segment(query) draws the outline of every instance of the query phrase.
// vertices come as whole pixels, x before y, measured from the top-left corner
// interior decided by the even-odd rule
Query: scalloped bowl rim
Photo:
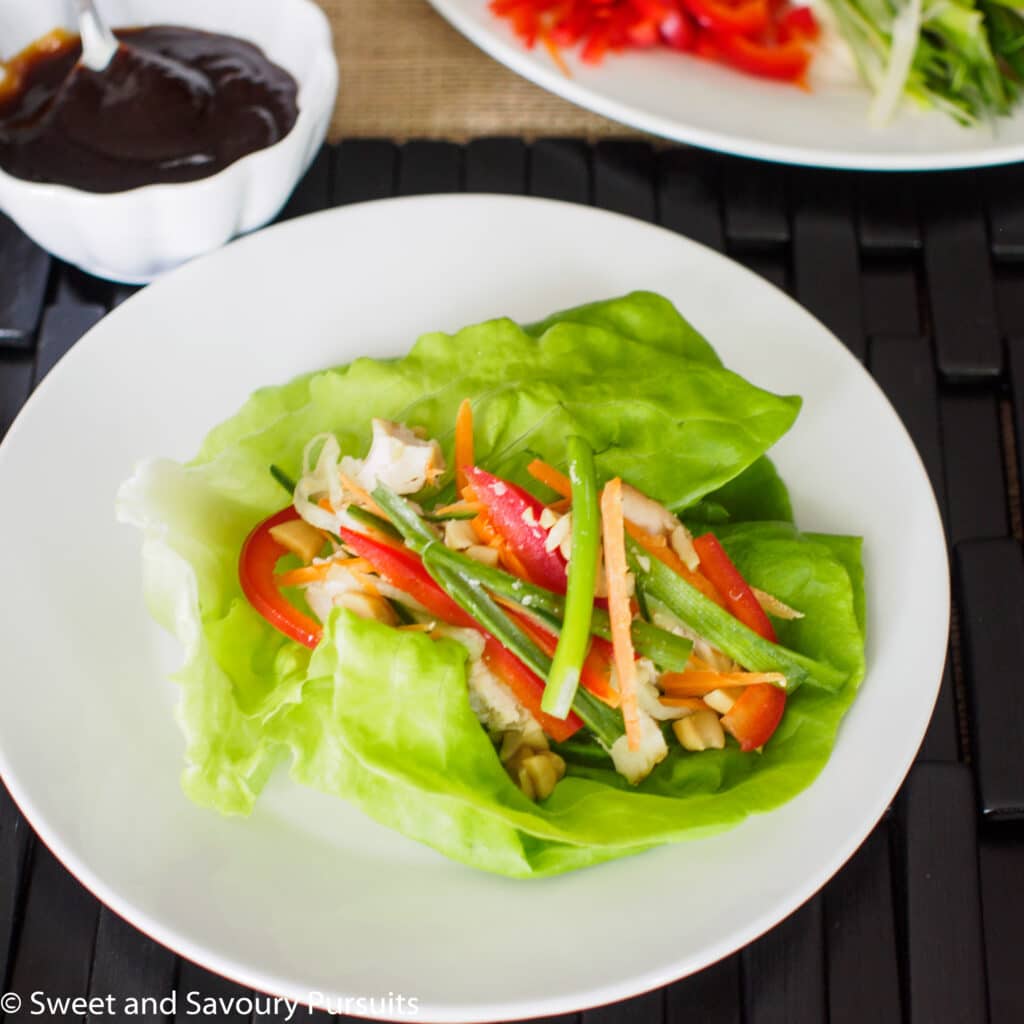
[[[310,58],[304,69],[286,68],[297,81],[298,114],[291,130],[277,142],[240,157],[216,173],[190,181],[174,183],[156,183],[109,193],[87,191],[66,185],[30,181],[8,173],[0,166],[0,212],[11,218],[42,247],[96,275],[131,283],[147,283],[165,271],[111,274],[97,262],[86,263],[68,255],[67,247],[51,247],[52,237],[46,241],[26,229],[19,219],[21,202],[59,204],[63,212],[53,220],[62,220],[66,225],[63,238],[71,235],[76,227],[81,234],[81,224],[75,224],[75,211],[87,211],[90,217],[106,209],[113,218],[151,203],[164,211],[174,204],[181,206],[208,201],[208,194],[224,188],[233,191],[239,223],[244,225],[221,241],[222,245],[263,225],[244,224],[245,198],[250,194],[252,178],[268,172],[266,167],[286,149],[309,149],[298,164],[298,173],[289,177],[287,187],[280,185],[282,206],[313,159],[326,134],[339,79],[330,24],[324,11],[312,0],[270,0],[274,7],[289,4],[304,11],[308,29]],[[160,23],[186,24],[172,13]],[[177,265],[213,250],[205,246]],[[248,40],[266,50],[261,40],[249,35]],[[237,4],[243,12],[248,3]],[[239,179],[232,188],[231,177]]]

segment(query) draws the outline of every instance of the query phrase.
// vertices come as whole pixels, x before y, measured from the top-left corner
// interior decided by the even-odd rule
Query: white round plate
[[[986,166],[1024,160],[1024,109],[994,124],[965,129],[940,112],[904,109],[888,124],[878,129],[867,122],[871,93],[858,81],[850,63],[823,57],[810,68],[811,92],[737,72],[726,67],[663,48],[612,54],[596,67],[583,63],[573,51],[563,52],[572,77],[560,71],[542,45],[528,50],[515,35],[508,20],[493,15],[486,0],[429,0],[444,17],[490,56],[551,92],[612,119],[656,135],[726,153],[799,165],[870,170],[933,170]]]
[[[388,200],[329,211],[252,235],[159,280],[111,314],[78,343],[38,388],[0,448],[0,491],[7,499],[0,551],[10,601],[0,621],[0,773],[41,838],[90,890],[135,925],[192,960],[263,992],[338,1007],[367,1016],[402,1019],[412,999],[422,1020],[479,1021],[558,1013],[630,996],[701,969],[771,928],[824,884],[866,837],[898,789],[929,722],[944,658],[948,613],[947,561],[936,506],[917,454],[882,392],[834,337],[796,304],[752,273],[671,232],[588,208],[519,197],[451,196]],[[452,329],[503,313],[525,322],[562,307],[639,288],[663,292],[710,338],[729,365],[764,387],[806,398],[795,428],[774,451],[803,528],[864,535],[868,586],[870,670],[817,782],[793,801],[730,832],[544,881],[512,881],[469,870],[369,821],[348,805],[275,777],[249,820],[229,820],[189,804],[178,787],[183,745],[172,712],[176,689],[165,680],[180,655],[147,616],[141,596],[139,535],[114,521],[115,492],[143,455],[190,458],[208,429],[234,412],[253,389],[362,355],[397,356],[427,329]]]

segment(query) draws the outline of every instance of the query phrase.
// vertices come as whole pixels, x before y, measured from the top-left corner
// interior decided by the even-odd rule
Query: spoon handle
[[[108,66],[118,47],[118,41],[97,10],[93,0],[75,0],[82,43],[81,63],[93,71],[103,71]]]

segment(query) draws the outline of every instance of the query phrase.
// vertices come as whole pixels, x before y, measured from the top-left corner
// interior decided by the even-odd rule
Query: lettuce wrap
[[[800,533],[793,524],[788,492],[764,453],[792,426],[800,399],[770,394],[725,369],[712,348],[665,299],[647,292],[563,312],[525,329],[503,318],[447,334],[426,334],[399,360],[362,359],[256,392],[239,412],[211,432],[193,462],[147,461],[120,491],[119,516],[144,530],[144,589],[150,611],[185,647],[178,717],[186,740],[183,786],[188,798],[225,814],[248,814],[274,768],[286,769],[294,780],[352,801],[372,818],[473,867],[519,878],[556,874],[684,838],[713,833],[784,802],[812,781],[829,756],[840,719],[852,700],[864,671],[864,594],[859,539]],[[563,466],[566,437],[577,433],[593,446],[600,477],[621,477],[717,536],[748,581],[804,613],[804,619],[779,624],[779,642],[841,670],[846,681],[833,693],[806,685],[790,696],[782,723],[762,754],[743,754],[735,745],[694,755],[677,747],[636,787],[614,772],[597,744],[573,740],[560,747],[568,772],[548,799],[534,804],[513,784],[469,705],[465,649],[455,641],[401,632],[338,608],[331,613],[320,646],[312,652],[275,631],[246,601],[237,582],[238,553],[250,529],[288,500],[267,469],[273,463],[297,475],[308,439],[332,431],[345,451],[364,452],[373,416],[421,426],[450,452],[456,409],[466,396],[473,400],[478,464],[527,487],[526,465],[534,455]],[[441,480],[436,497],[455,493],[449,480]]]

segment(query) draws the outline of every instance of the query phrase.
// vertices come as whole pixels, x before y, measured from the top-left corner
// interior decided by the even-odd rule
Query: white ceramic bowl
[[[298,82],[299,117],[289,134],[277,144],[244,157],[213,176],[189,183],[154,185],[112,194],[90,193],[68,187],[27,182],[0,171],[0,208],[39,244],[61,258],[97,276],[139,284],[268,222],[277,214],[324,141],[337,88],[337,69],[328,21],[312,0],[102,0],[101,11],[113,27],[169,23],[240,36],[258,45],[271,60],[288,70]],[[0,56],[7,58],[53,28],[67,23],[70,6],[65,0],[0,0]]]

